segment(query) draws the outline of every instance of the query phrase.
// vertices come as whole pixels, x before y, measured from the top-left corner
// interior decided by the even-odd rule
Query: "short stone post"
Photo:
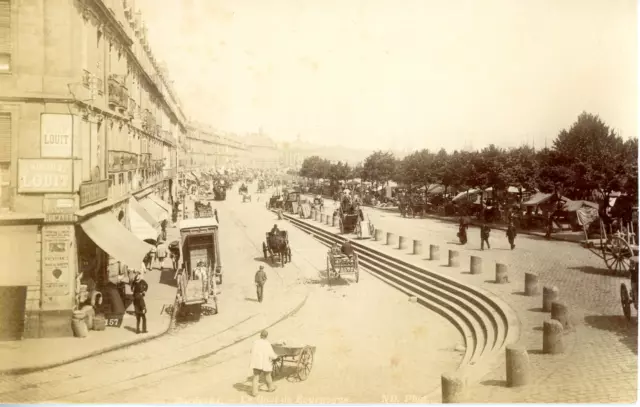
[[[278,219],[278,220],[282,220],[283,219],[282,214],[283,213],[282,209],[278,209],[277,213]]]
[[[551,312],[552,308],[552,302],[557,301],[559,292],[557,287],[553,286],[554,287],[543,286],[543,291],[542,312]]]
[[[459,255],[458,251],[453,250],[449,250],[448,255],[448,266],[451,267],[458,267],[459,265]]]
[[[397,239],[395,234],[390,232],[387,232],[386,239],[386,244],[389,245],[395,245]]]
[[[403,236],[399,236],[399,243],[398,248],[401,250],[403,250],[407,248],[407,238]]]
[[[564,352],[563,329],[564,331],[563,325],[559,321],[551,319],[553,320],[544,321],[543,326],[543,353],[548,354],[560,354]]]
[[[320,223],[324,223],[325,219],[325,215],[324,213],[320,213]]]
[[[380,229],[375,229],[375,240],[378,241],[383,241],[384,231]]]
[[[422,254],[423,250],[422,241],[413,239],[413,253],[414,255],[418,255]]]
[[[568,329],[570,326],[569,314],[567,306],[565,304],[558,302],[552,302],[551,309],[551,319],[559,321],[562,325],[564,329]]]
[[[495,275],[495,283],[500,284],[508,283],[509,282],[508,275],[508,270],[507,266],[503,264],[498,263],[496,264]]]
[[[530,363],[527,351],[524,347],[516,345],[512,345],[506,347],[506,367],[507,387],[517,387],[527,385],[530,380]]]
[[[336,215],[334,215],[332,219],[332,226],[334,226],[334,227],[338,225],[338,216]]]
[[[430,260],[438,260],[440,259],[439,250],[439,246],[437,245],[430,245]]]
[[[454,373],[447,373],[441,375],[441,383],[442,399],[442,403],[461,403],[464,392],[466,385],[466,381],[463,377],[458,374]]]
[[[535,296],[539,294],[538,277],[538,275],[534,273],[525,273],[525,289],[524,291],[526,296]]]
[[[326,225],[330,225],[331,223],[331,217],[328,213],[325,218],[326,222],[325,221]]]
[[[470,273],[473,274],[481,274],[482,272],[482,258],[475,256],[471,256],[470,259]]]
[[[313,209],[311,210],[310,219],[311,219],[315,220],[317,212],[315,209]]]

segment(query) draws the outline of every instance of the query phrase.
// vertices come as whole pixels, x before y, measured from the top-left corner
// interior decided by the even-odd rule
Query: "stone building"
[[[142,241],[156,240],[160,222],[168,219],[176,186],[177,146],[186,136],[186,119],[166,73],[151,52],[140,13],[135,13],[129,0],[0,0],[0,249],[3,265],[0,269],[0,316],[0,337],[37,337],[70,335],[70,316],[89,292],[106,287],[129,269],[139,267],[142,257],[151,247]]]
[[[181,170],[205,170],[227,168],[231,168],[248,164],[247,159],[247,148],[243,142],[236,136],[218,131],[209,126],[199,123],[193,122],[188,124],[187,128],[186,143],[186,159],[183,166],[181,166]]]
[[[257,169],[274,169],[280,167],[281,155],[277,144],[267,136],[261,132],[258,133],[250,134],[243,139],[247,149],[247,156],[250,161],[250,167]]]

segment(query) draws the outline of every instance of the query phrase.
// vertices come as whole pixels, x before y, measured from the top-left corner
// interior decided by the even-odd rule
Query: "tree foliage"
[[[596,115],[582,112],[570,128],[561,130],[551,147],[536,151],[528,145],[507,150],[491,145],[479,151],[456,151],[449,153],[443,149],[435,153],[425,149],[411,153],[399,161],[389,152],[376,151],[354,168],[339,162],[333,165],[317,156],[306,158],[299,175],[311,178],[328,178],[335,181],[357,178],[379,184],[384,184],[392,180],[412,188],[440,184],[447,188],[452,187],[458,189],[491,187],[498,192],[511,186],[524,190],[532,191],[536,188],[543,192],[557,192],[574,199],[591,199],[595,191],[600,196],[605,196],[614,191],[626,192],[633,197],[637,197],[638,181],[638,140],[634,138],[625,141],[611,129]]]

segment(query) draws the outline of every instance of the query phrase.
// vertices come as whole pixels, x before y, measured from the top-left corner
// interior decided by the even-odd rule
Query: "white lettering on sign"
[[[19,176],[18,193],[55,192],[72,192],[73,188],[72,179],[72,160],[20,159],[18,162],[18,170]]]
[[[71,158],[73,153],[73,116],[68,114],[41,114],[41,157],[48,157]]]

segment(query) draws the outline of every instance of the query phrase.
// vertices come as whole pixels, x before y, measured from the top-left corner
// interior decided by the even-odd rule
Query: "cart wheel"
[[[305,346],[300,355],[298,360],[297,371],[298,377],[301,381],[305,381],[308,377],[311,371],[313,364],[314,355],[312,350],[309,346]]]
[[[283,358],[280,357],[272,361],[273,378],[275,379],[276,375],[278,378],[281,374],[283,369],[284,362]]]
[[[620,291],[621,303],[624,315],[627,320],[630,321],[631,317],[631,311],[629,294],[627,289],[624,283],[622,283],[620,287]]]
[[[603,256],[605,263],[609,269],[615,273],[623,274],[628,272],[630,267],[630,258],[634,255],[627,241],[620,237],[614,236],[608,245],[603,246]]]

